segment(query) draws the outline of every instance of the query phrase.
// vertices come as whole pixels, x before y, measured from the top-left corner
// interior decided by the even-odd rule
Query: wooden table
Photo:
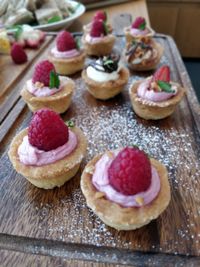
[[[26,80],[31,77],[35,63],[45,57],[53,42],[54,37],[49,37],[40,49],[35,52],[29,51],[29,62],[21,66],[14,66],[8,57],[1,58],[0,64],[1,76],[0,138],[1,142],[0,179],[0,249],[0,266],[71,266],[107,267],[127,265],[133,266],[200,266],[200,217],[199,205],[200,185],[199,181],[200,159],[199,141],[200,137],[200,108],[179,53],[172,39],[163,35],[158,35],[155,39],[165,47],[165,54],[162,60],[162,64],[170,64],[172,71],[172,78],[187,88],[187,95],[171,117],[157,122],[148,122],[140,119],[132,111],[128,95],[128,86],[122,94],[112,100],[106,101],[97,101],[87,93],[79,74],[73,76],[77,88],[71,107],[63,116],[65,120],[71,118],[82,128],[88,137],[89,143],[88,153],[77,176],[59,189],[45,191],[34,187],[14,171],[8,159],[7,154],[8,147],[14,135],[21,129],[27,126],[31,118],[31,114],[19,95],[21,89]],[[166,164],[169,172],[169,178],[172,190],[172,197],[169,207],[159,218],[139,230],[127,232],[123,231],[119,232],[104,225],[87,207],[79,188],[79,181],[81,172],[85,164],[93,155],[110,147],[130,144],[135,142],[153,156]],[[147,76],[150,73],[132,73],[129,83]],[[117,46],[121,50],[124,46],[124,37],[118,37]],[[116,143],[112,143],[113,134],[118,136]]]

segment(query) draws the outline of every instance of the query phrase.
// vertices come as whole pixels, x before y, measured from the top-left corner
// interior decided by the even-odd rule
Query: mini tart
[[[147,40],[152,38],[155,34],[154,30],[150,28],[147,28],[151,31],[148,34],[144,35],[138,35],[133,36],[130,31],[131,30],[131,26],[127,27],[125,27],[124,30],[124,32],[126,40],[127,43],[131,43],[134,39],[142,39],[147,41]]]
[[[76,134],[78,141],[77,147],[70,154],[59,160],[53,163],[41,166],[35,166],[25,165],[19,161],[18,150],[19,145],[21,144],[24,136],[27,135],[27,129],[22,130],[18,135],[16,135],[11,144],[8,154],[11,161],[15,170],[26,178],[30,182],[37,187],[47,189],[51,189],[57,186],[59,187],[63,185],[67,181],[73,177],[77,172],[80,166],[81,162],[85,155],[87,146],[87,142],[86,138],[81,130],[77,126],[69,129]]]
[[[87,76],[87,74],[86,70],[83,70],[82,73],[82,77],[87,85],[87,89],[94,97],[98,99],[105,100],[113,97],[120,93],[123,89],[125,85],[128,81],[129,76],[129,72],[127,68],[122,68],[119,72],[119,77],[117,80],[113,80],[105,82],[97,82],[91,79]]]
[[[71,75],[83,69],[86,56],[86,53],[83,51],[81,51],[80,55],[70,58],[58,58],[54,56],[51,52],[48,54],[48,58],[50,62],[54,64],[55,68],[57,73],[61,75]]]
[[[118,230],[133,230],[141,227],[147,224],[152,220],[157,218],[166,208],[170,201],[170,188],[168,180],[168,174],[165,166],[158,161],[154,159],[150,159],[152,164],[156,169],[159,175],[161,184],[160,192],[157,196],[152,202],[147,205],[138,208],[136,207],[123,207],[116,203],[107,199],[106,198],[104,193],[97,191],[92,182],[92,176],[95,169],[95,165],[102,155],[98,155],[91,160],[86,166],[82,174],[81,179],[81,188],[84,195],[86,199],[87,204],[93,211],[105,224]]]
[[[35,96],[32,94],[27,90],[27,86],[25,85],[21,92],[21,95],[23,99],[27,104],[30,110],[33,112],[45,107],[53,110],[58,113],[62,113],[66,111],[69,108],[74,90],[75,86],[74,82],[70,79],[68,78],[67,82],[63,87],[63,89],[55,94],[50,96],[40,97]]]
[[[82,40],[83,45],[85,50],[87,54],[87,55],[92,56],[102,56],[111,54],[116,38],[111,34],[104,36],[104,37],[101,41],[94,43],[90,43],[85,40],[85,36],[87,35],[83,35]]]
[[[146,71],[155,69],[160,62],[162,56],[164,51],[164,49],[162,45],[154,41],[153,41],[152,45],[153,47],[157,52],[157,54],[155,56],[150,59],[146,59],[141,62],[142,63],[137,64],[133,64],[130,62],[128,62],[128,65],[131,70],[138,71]],[[127,62],[127,59],[126,60]]]
[[[169,116],[173,113],[175,109],[177,104],[180,102],[183,97],[185,93],[185,88],[184,88],[177,84],[178,86],[178,90],[176,95],[167,100],[159,102],[154,102],[149,100],[143,99],[137,95],[137,89],[138,87],[144,80],[135,83],[130,86],[129,93],[133,109],[138,116],[144,119],[149,120],[156,120],[165,118]]]

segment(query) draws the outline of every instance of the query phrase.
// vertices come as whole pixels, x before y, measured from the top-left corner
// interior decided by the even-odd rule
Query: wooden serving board
[[[86,266],[82,261],[86,260],[94,262],[90,266],[108,266],[112,263],[125,264],[137,266],[175,266],[172,264],[188,264],[188,266],[199,266],[200,246],[200,124],[200,108],[186,71],[177,49],[172,39],[166,36],[158,35],[155,39],[165,47],[165,53],[161,63],[170,65],[172,72],[172,79],[178,82],[187,89],[187,94],[172,116],[166,119],[155,122],[143,120],[136,116],[132,110],[128,94],[128,87],[134,81],[146,77],[153,72],[141,73],[132,72],[129,83],[122,94],[109,101],[97,101],[86,90],[85,85],[80,77],[80,73],[72,77],[76,84],[76,89],[70,109],[62,116],[64,120],[72,119],[85,133],[89,141],[87,154],[77,175],[62,187],[51,190],[44,190],[36,188],[20,175],[14,171],[7,155],[9,144],[15,134],[27,126],[32,115],[18,94],[27,79],[31,77],[35,63],[45,57],[52,43],[47,44],[46,49],[41,51],[28,67],[17,74],[8,87],[8,81],[1,90],[5,91],[2,99],[0,116],[1,120],[0,137],[1,142],[0,181],[0,248],[17,251],[14,255],[20,254],[20,260],[24,257],[19,252],[51,256],[69,259],[80,260],[80,264],[76,265],[69,264],[66,266]],[[160,217],[141,229],[133,231],[117,231],[104,225],[87,206],[80,189],[80,176],[85,165],[93,156],[108,149],[112,149],[132,144],[136,144],[152,156],[165,164],[168,170],[172,194],[170,205]],[[118,37],[116,47],[120,52],[124,46],[124,38]],[[7,67],[4,71],[9,78],[10,71]],[[105,262],[105,264],[95,264],[94,261]],[[1,257],[5,259],[6,251]]]

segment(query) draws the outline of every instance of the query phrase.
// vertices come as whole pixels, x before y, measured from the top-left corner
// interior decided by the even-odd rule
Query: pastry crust
[[[133,36],[130,32],[131,26],[127,27],[125,27],[124,30],[124,32],[126,40],[127,43],[131,43],[134,39],[148,39],[152,38],[155,34],[155,31],[151,28],[147,28],[151,31],[148,34],[144,35],[139,35]]]
[[[75,84],[72,80],[68,78],[68,80],[63,89],[57,93],[53,95],[44,97],[39,97],[35,96],[32,94],[27,90],[27,86],[25,85],[21,92],[21,95],[23,99],[27,104],[30,110],[33,112],[45,107],[53,110],[58,113],[62,113],[66,111],[69,108],[74,90],[75,86]]]
[[[111,54],[116,38],[112,34],[108,34],[110,35],[105,36],[102,40],[96,43],[90,43],[85,40],[85,35],[83,35],[82,40],[83,45],[85,50],[87,54],[87,55],[96,56],[102,56]]]
[[[50,52],[49,51],[48,57],[49,61],[53,63],[55,67],[57,73],[61,75],[71,75],[83,69],[86,56],[86,54],[83,50],[78,56],[70,58],[57,58]]]
[[[83,70],[82,73],[82,77],[87,85],[87,89],[94,97],[98,99],[105,100],[113,97],[120,93],[123,89],[125,85],[128,81],[129,76],[129,72],[127,68],[122,68],[119,73],[120,77],[116,80],[114,80],[106,82],[102,82],[102,83],[94,81],[87,76],[86,70]]]
[[[176,95],[167,100],[160,102],[153,102],[149,100],[141,99],[143,98],[138,97],[137,92],[137,90],[138,86],[145,80],[142,80],[131,85],[129,89],[129,93],[133,109],[138,116],[144,119],[149,120],[156,120],[165,118],[169,116],[173,113],[175,109],[177,104],[180,102],[184,95],[186,90],[184,88],[177,84],[178,86],[178,91]]]
[[[166,167],[158,161],[154,159],[151,159],[151,163],[156,169],[158,173],[160,178],[161,186],[160,191],[157,197],[149,204],[139,208],[133,207],[123,207],[116,203],[106,199],[104,193],[99,192],[92,184],[92,177],[95,167],[95,165],[102,155],[98,155],[91,160],[86,166],[82,174],[81,179],[81,188],[84,195],[86,199],[87,204],[102,221],[106,224],[118,230],[133,230],[141,227],[147,224],[152,220],[157,218],[166,208],[170,201],[170,188],[168,180],[168,175]]]
[[[164,49],[162,45],[154,41],[153,41],[152,45],[153,47],[157,52],[155,56],[149,60],[143,60],[141,63],[137,64],[133,64],[128,62],[128,64],[129,68],[135,71],[146,71],[155,69],[160,62],[162,56],[164,51]]]
[[[59,187],[63,185],[67,181],[73,177],[79,169],[81,162],[85,155],[87,146],[87,142],[86,138],[81,130],[77,126],[70,129],[76,134],[78,141],[77,146],[74,151],[62,159],[50,164],[45,165],[41,166],[33,166],[25,165],[19,161],[18,152],[18,148],[22,141],[24,136],[27,135],[27,129],[22,130],[18,135],[16,135],[11,144],[8,154],[11,161],[15,170],[22,175],[33,184],[37,187],[47,189],[51,189],[57,186]]]

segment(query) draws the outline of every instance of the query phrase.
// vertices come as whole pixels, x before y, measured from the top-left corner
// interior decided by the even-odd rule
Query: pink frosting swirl
[[[55,149],[50,151],[46,151],[40,150],[30,144],[27,136],[24,137],[22,142],[18,148],[18,154],[20,162],[24,164],[24,165],[41,166],[56,162],[57,161],[63,158],[71,153],[76,147],[78,142],[75,133],[69,130],[69,137],[68,142],[61,146]]]
[[[140,98],[152,101],[153,102],[161,102],[169,99],[175,95],[176,95],[177,91],[177,87],[174,85],[172,85],[172,90],[173,88],[175,92],[174,93],[160,92],[156,92],[150,88],[151,84],[151,77],[150,77],[140,84],[137,89],[137,94]]]
[[[40,97],[50,96],[55,94],[62,90],[64,85],[65,85],[68,80],[68,78],[64,77],[59,77],[60,81],[60,87],[58,88],[50,88],[46,86],[40,88],[36,86],[32,82],[32,80],[28,80],[26,83],[26,87],[29,92],[35,96]]]
[[[135,29],[137,28],[132,28],[131,27],[130,32],[133,36],[144,36],[150,33],[149,29],[146,28],[145,30]]]
[[[93,37],[89,34],[87,34],[85,38],[85,39],[87,42],[92,44],[97,43],[101,41],[106,37],[103,35],[99,37]]]
[[[72,58],[77,56],[80,55],[80,51],[76,49],[74,49],[67,51],[58,51],[57,47],[53,47],[51,50],[51,54],[52,53],[54,57],[59,58]]]
[[[92,178],[92,182],[95,187],[101,192],[104,192],[107,198],[108,199],[125,207],[140,207],[148,204],[154,200],[158,194],[160,190],[160,179],[158,174],[155,168],[152,165],[152,177],[151,184],[147,191],[143,192],[130,196],[125,195],[115,190],[109,183],[108,174],[108,170],[112,162],[119,152],[120,151],[116,151],[114,152],[113,153],[113,158],[109,157],[107,153],[104,154],[96,164],[95,166],[95,170]],[[137,198],[143,199],[143,203],[142,205],[137,202]]]

